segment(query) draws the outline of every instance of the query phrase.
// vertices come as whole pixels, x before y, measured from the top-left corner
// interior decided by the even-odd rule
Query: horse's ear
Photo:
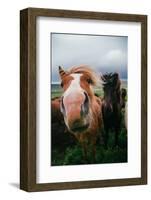
[[[61,78],[67,73],[61,68],[63,67],[59,66],[59,73]]]
[[[104,74],[103,76],[101,73],[100,77],[103,85],[107,84],[106,83],[106,79]]]
[[[100,77],[102,81],[105,81],[104,77],[105,76],[101,74]]]

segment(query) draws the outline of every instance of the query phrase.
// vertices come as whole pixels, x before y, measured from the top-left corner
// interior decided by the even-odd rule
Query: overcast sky
[[[83,64],[88,65],[94,69],[97,73],[116,72],[120,73],[120,78],[127,78],[127,64],[128,60],[127,56],[128,50],[127,51],[128,37],[108,36],[99,36],[89,35],[67,34],[58,34],[55,33],[51,34],[52,48],[52,82],[59,82],[58,66],[62,66],[66,70],[71,67],[81,65]]]

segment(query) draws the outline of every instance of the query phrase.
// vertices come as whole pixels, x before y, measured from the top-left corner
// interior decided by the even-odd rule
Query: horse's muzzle
[[[86,92],[84,92],[77,95],[70,95],[66,97],[64,97],[62,96],[60,104],[61,112],[63,113],[65,122],[69,130],[69,131],[74,132],[81,132],[86,131],[86,130],[89,126],[89,118],[88,118],[90,102],[88,95]]]
[[[88,129],[89,125],[88,123],[84,125],[85,124],[82,124],[74,122],[74,123],[71,128],[71,132],[75,133],[79,133],[84,132]]]
[[[85,99],[82,105],[81,106],[81,116],[86,116],[88,114],[89,110],[89,98],[86,92],[84,92]]]

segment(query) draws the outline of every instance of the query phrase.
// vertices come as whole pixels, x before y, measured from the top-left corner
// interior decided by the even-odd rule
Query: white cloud
[[[105,55],[103,60],[102,61],[102,65],[103,65],[107,67],[114,68],[118,69],[122,67],[122,66],[127,64],[127,56],[126,52],[121,51],[123,50],[118,49],[115,49],[111,50]]]
[[[58,81],[59,78],[58,73],[58,66],[61,65],[65,67],[65,69],[67,69],[72,66],[78,65],[85,64],[92,66],[95,71],[98,72],[108,72],[115,71],[119,72],[122,76],[126,73],[127,69],[127,37],[107,36],[94,36],[70,34],[53,34],[52,42],[53,40],[52,49],[52,53],[53,51],[52,58],[52,66],[53,76],[52,74],[53,81]]]

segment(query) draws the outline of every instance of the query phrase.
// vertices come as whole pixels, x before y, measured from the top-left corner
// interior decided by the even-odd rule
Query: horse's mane
[[[117,73],[107,73],[103,75],[102,74],[101,78],[103,82],[102,83],[104,87],[109,84],[111,85],[116,84],[115,87],[116,85],[120,85],[120,83],[119,74]]]
[[[70,69],[69,69],[68,73],[72,74],[73,73],[79,73],[86,74],[89,78],[90,76],[91,82],[92,80],[92,85],[96,86],[97,85],[101,82],[100,81],[99,77],[89,66],[85,65],[81,65],[79,66],[75,66]]]

